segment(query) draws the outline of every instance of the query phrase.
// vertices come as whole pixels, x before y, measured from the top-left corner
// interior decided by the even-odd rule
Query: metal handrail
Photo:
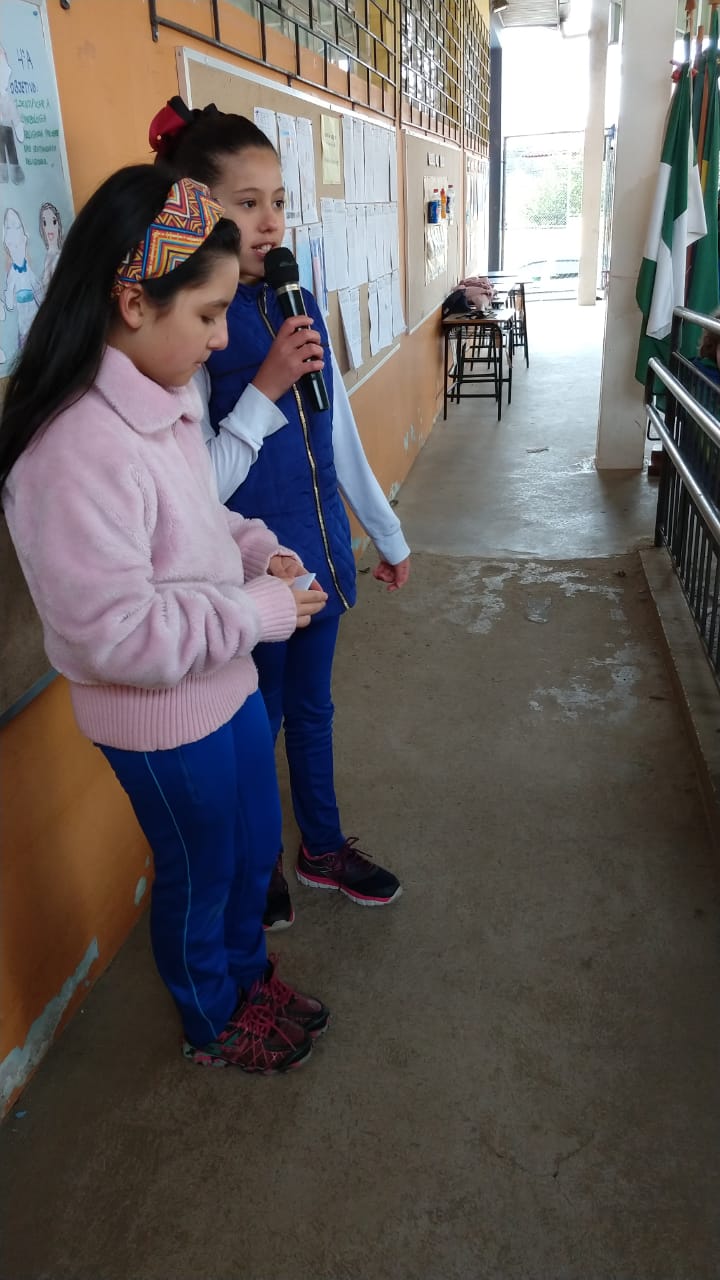
[[[661,470],[655,529],[655,546],[665,545],[716,680],[720,686],[720,399],[720,386],[707,384],[709,380],[679,352],[684,320],[716,335],[720,343],[720,321],[687,308],[674,309],[669,358],[673,373],[656,357],[649,361],[645,392],[645,414],[662,445],[664,464]],[[696,398],[698,377],[702,382]]]
[[[652,357],[649,362],[649,366],[656,378],[666,386],[672,396],[689,414],[711,440],[715,444],[720,448],[720,422],[699,404],[675,376],[656,357]],[[656,420],[658,416],[655,410],[651,413],[652,405],[646,404],[646,412],[657,428]],[[720,334],[720,322],[717,330]],[[693,315],[697,313],[687,313]]]
[[[673,312],[673,317],[696,325],[715,334],[720,338],[720,318],[714,318],[690,309],[683,307],[676,307]]]
[[[697,508],[713,535],[720,545],[720,519],[714,507],[705,496],[702,489],[693,476],[666,427],[663,418],[652,405],[646,405],[646,412],[661,440],[664,448]]]

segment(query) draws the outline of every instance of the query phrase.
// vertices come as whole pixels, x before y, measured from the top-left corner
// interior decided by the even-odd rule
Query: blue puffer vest
[[[355,566],[348,520],[338,489],[332,446],[332,411],[311,412],[300,388],[292,388],[276,402],[289,424],[267,438],[249,474],[225,505],[245,516],[261,518],[284,545],[297,552],[308,570],[314,571],[329,600],[321,616],[336,615],[356,602]],[[283,319],[274,292],[263,285],[240,285],[227,314],[229,341],[225,350],[213,353],[207,364],[211,380],[210,416],[213,428],[228,414],[265,359]],[[329,354],[323,372],[332,406],[333,381],[326,329],[313,297],[303,290],[306,308]]]

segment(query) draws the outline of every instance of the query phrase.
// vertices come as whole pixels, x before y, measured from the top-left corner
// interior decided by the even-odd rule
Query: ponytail
[[[180,96],[174,96],[154,118],[150,125],[149,142],[159,161],[171,165],[178,177],[190,177],[213,188],[221,176],[222,158],[239,153],[250,148],[270,149],[277,156],[275,148],[265,134],[248,117],[219,111],[215,104],[209,104],[202,109],[189,109]]]

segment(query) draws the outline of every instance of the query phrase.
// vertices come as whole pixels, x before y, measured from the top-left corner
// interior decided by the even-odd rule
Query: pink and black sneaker
[[[402,895],[402,888],[396,876],[373,862],[357,847],[357,838],[349,837],[340,849],[317,856],[310,855],[301,843],[296,869],[297,880],[307,887],[338,891],[360,905],[373,907],[389,905]]]
[[[276,1017],[270,1007],[244,999],[216,1040],[199,1048],[184,1041],[183,1054],[186,1059],[198,1065],[214,1067],[235,1066],[246,1072],[264,1075],[282,1073],[297,1067],[307,1060],[312,1050],[312,1037],[298,1022]]]
[[[267,1008],[275,1019],[287,1020],[298,1025],[305,1033],[315,1039],[325,1031],[329,1025],[330,1013],[328,1009],[319,999],[299,993],[278,978],[277,973],[280,958],[276,955],[270,955],[268,968],[263,978],[256,981],[248,995],[250,1002],[261,1008]]]
[[[263,919],[263,928],[267,931],[280,931],[288,928],[293,924],[295,916],[290,897],[288,884],[284,874],[282,856],[282,852],[278,857],[271,876]]]

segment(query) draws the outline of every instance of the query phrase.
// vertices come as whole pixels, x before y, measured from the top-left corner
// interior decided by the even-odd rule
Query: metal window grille
[[[395,0],[206,0],[206,7],[197,20],[200,25],[194,29],[172,16],[179,11],[173,0],[148,0],[153,40],[157,40],[162,27],[196,39],[258,65],[281,71],[293,79],[325,88],[343,98],[368,105],[390,117],[395,117],[397,74]],[[232,42],[226,33],[239,12],[253,20],[257,38],[255,50]]]
[[[460,141],[462,113],[461,56],[461,0],[406,0],[401,5],[401,81],[403,101],[403,120],[433,131],[453,141]]]
[[[463,105],[464,127],[464,146],[484,157],[489,155],[490,135],[490,37],[488,28],[481,15],[474,0],[464,0],[464,94]]]

